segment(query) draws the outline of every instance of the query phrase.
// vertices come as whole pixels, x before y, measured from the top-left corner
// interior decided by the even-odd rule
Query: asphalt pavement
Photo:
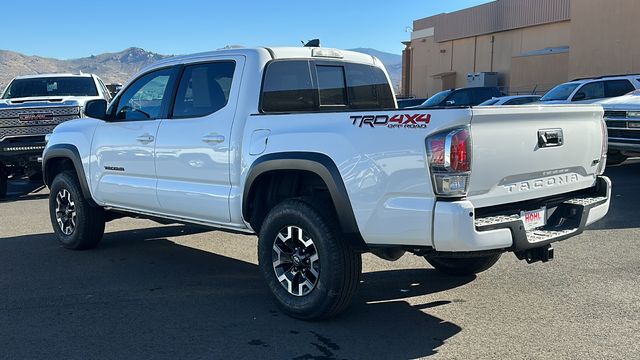
[[[345,314],[330,321],[309,323],[292,319],[279,312],[262,281],[257,267],[256,238],[185,225],[161,225],[147,220],[121,219],[108,224],[105,238],[96,249],[88,251],[68,251],[59,246],[52,233],[47,210],[48,189],[24,180],[11,181],[9,199],[0,202],[0,359],[221,359],[403,359],[429,357],[442,359],[640,359],[640,160],[606,170],[613,181],[613,203],[608,217],[579,236],[555,245],[555,258],[551,263],[529,265],[506,253],[494,267],[476,277],[448,277],[435,271],[421,258],[408,254],[396,262],[387,262],[370,255],[364,255],[364,272],[357,298]]]

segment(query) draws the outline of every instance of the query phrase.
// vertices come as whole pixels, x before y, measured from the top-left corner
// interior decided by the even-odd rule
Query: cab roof
[[[258,48],[238,48],[222,49],[214,51],[175,56],[164,59],[154,63],[144,68],[140,72],[167,65],[179,64],[205,60],[212,57],[237,55],[249,57],[266,57],[272,59],[335,59],[372,65],[379,65],[382,63],[373,56],[357,52],[330,48],[318,47],[260,47]],[[330,53],[334,55],[339,54],[341,57],[327,56],[322,56],[323,51],[325,54]]]
[[[60,77],[90,77],[94,76],[92,74],[80,73],[74,73],[76,74],[68,73],[49,73],[47,74],[41,74],[23,75],[15,77],[15,79],[26,79],[39,78]]]

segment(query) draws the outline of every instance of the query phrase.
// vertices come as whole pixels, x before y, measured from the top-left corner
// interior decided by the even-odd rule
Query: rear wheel
[[[499,259],[501,254],[497,254],[465,258],[452,257],[434,256],[425,256],[426,261],[438,270],[446,274],[459,276],[476,274],[485,271],[494,265]]]
[[[332,215],[331,210],[296,199],[291,199],[283,202],[272,209],[266,217],[261,228],[258,244],[259,267],[278,305],[290,316],[305,320],[318,320],[332,317],[340,313],[349,305],[358,285],[361,271],[361,255],[349,246],[341,236],[337,222]]]
[[[62,172],[56,176],[51,185],[51,192],[49,198],[49,207],[52,226],[57,237],[60,242],[65,248],[77,250],[87,249],[95,247],[101,240],[104,234],[105,222],[104,210],[89,203],[83,195],[79,182],[76,176],[73,172]]]

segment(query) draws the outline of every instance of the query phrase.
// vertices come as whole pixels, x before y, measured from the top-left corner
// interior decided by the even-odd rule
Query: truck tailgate
[[[601,124],[603,116],[602,106],[597,105],[567,106],[474,107],[471,123],[471,130],[473,145],[473,153],[468,198],[477,208],[522,201],[555,195],[587,188],[594,185],[599,166],[603,138]]]

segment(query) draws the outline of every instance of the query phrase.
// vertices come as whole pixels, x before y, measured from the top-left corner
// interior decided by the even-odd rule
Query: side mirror
[[[455,105],[456,101],[455,103],[455,100],[448,100],[444,103],[448,106],[452,106]]]
[[[578,101],[585,100],[586,98],[586,94],[583,92],[578,92],[577,95],[576,93],[572,99],[572,101]]]
[[[86,103],[85,108],[85,114],[87,117],[99,119],[104,120],[108,117],[106,112],[107,108],[107,101],[103,99],[98,99],[96,100],[92,100]]]

